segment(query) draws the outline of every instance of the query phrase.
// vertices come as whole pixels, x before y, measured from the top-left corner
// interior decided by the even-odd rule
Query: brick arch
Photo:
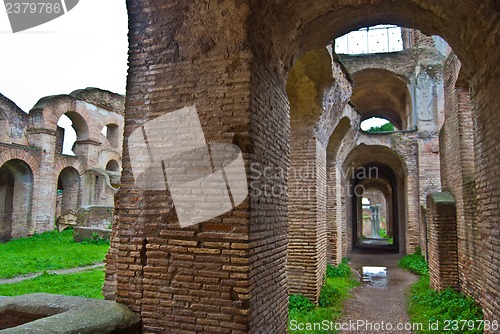
[[[398,130],[407,130],[411,122],[412,110],[410,93],[408,89],[408,80],[403,78],[391,71],[383,69],[364,69],[350,74],[354,83],[353,92],[351,96],[351,101],[356,107],[361,116],[361,122],[372,117],[378,117],[388,119]]]
[[[32,123],[35,128],[43,128],[53,130],[57,130],[57,124],[61,116],[65,113],[71,119],[77,132],[78,140],[84,140],[95,137],[98,130],[91,112],[81,105],[77,99],[68,95],[60,95],[56,96],[51,96],[43,98],[39,101],[29,113],[33,120]],[[37,115],[42,114],[41,120]]]
[[[395,250],[401,252],[411,251],[418,245],[414,243],[418,237],[418,218],[408,216],[408,207],[414,203],[410,200],[415,196],[418,200],[418,188],[413,190],[413,184],[409,181],[413,175],[401,153],[385,145],[368,145],[361,143],[353,148],[347,155],[342,165],[345,180],[350,201],[346,201],[346,213],[345,228],[348,248],[356,246],[359,229],[357,225],[359,210],[361,204],[360,191],[364,190],[364,185],[374,183],[373,179],[382,179],[391,185],[393,195],[392,212],[395,235]]]
[[[362,143],[354,147],[347,155],[342,165],[345,175],[348,175],[352,166],[358,167],[372,163],[378,163],[385,164],[394,171],[400,171],[405,176],[408,172],[408,168],[407,164],[399,152],[391,148],[389,144],[369,145]]]
[[[109,112],[105,117],[101,118],[97,124],[97,126],[101,128],[101,129],[105,126],[109,124],[115,124],[121,127],[123,127],[123,116],[119,114]]]
[[[472,0],[462,1],[458,8],[453,0],[436,2],[431,0],[409,1],[402,0],[364,1],[357,0],[339,1],[324,1],[320,3],[312,0],[307,0],[292,4],[284,3],[263,3],[257,8],[253,8],[252,23],[257,29],[250,31],[256,41],[256,49],[268,58],[280,59],[287,69],[287,64],[291,64],[305,51],[323,46],[335,38],[353,30],[382,23],[398,25],[417,29],[428,35],[439,35],[444,38],[466,65],[468,74],[476,72],[480,66],[476,60],[484,58],[481,54],[484,43],[473,34],[460,34],[464,25],[494,41],[494,34],[490,34],[490,26],[488,22],[494,22],[497,9],[493,1],[485,1],[484,6],[477,6],[477,2]],[[273,47],[261,47],[268,44],[272,39]],[[286,22],[286,24],[276,26],[275,22]]]
[[[21,165],[18,164],[14,165],[16,170],[20,167],[22,169],[26,168],[25,173],[15,173],[14,179],[7,177],[12,182],[10,186],[12,196],[10,205],[5,203],[11,208],[9,216],[12,224],[4,224],[1,220],[2,227],[0,227],[0,239],[6,239],[22,237],[26,237],[31,234],[36,224],[33,219],[33,210],[37,202],[36,193],[39,186],[40,176],[40,164],[38,159],[32,154],[24,150],[11,148],[0,153],[0,168],[11,161],[21,161]],[[1,209],[3,215],[6,207]],[[19,174],[24,176],[19,179]],[[29,180],[25,178],[29,176]]]
[[[40,158],[35,156],[29,152],[21,149],[11,148],[0,152],[0,167],[5,163],[10,160],[15,159],[20,160],[24,162],[29,166],[35,179],[37,177],[40,167]]]
[[[62,170],[67,167],[72,167],[77,170],[78,174],[81,176],[85,173],[86,169],[85,167],[80,161],[73,157],[63,156],[56,156],[53,173],[54,177],[54,180],[58,181],[57,180],[57,179]]]
[[[122,162],[121,156],[118,152],[110,151],[103,151],[101,155],[99,157],[99,162],[98,162],[96,167],[98,167],[104,169],[107,164],[110,160],[116,160],[119,164],[121,167],[121,160]]]

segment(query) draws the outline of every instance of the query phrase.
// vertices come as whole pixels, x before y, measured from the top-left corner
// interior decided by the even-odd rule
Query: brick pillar
[[[279,78],[265,63],[254,57],[247,42],[245,29],[249,11],[246,3],[230,2],[207,8],[205,3],[185,3],[169,0],[146,3],[133,0],[127,2],[129,18],[129,69],[126,101],[122,180],[116,203],[117,221],[114,225],[104,289],[107,297],[126,304],[141,317],[144,332],[188,333],[285,333],[287,321],[287,284],[285,267],[287,243],[286,222],[287,207],[286,195],[265,194],[264,182],[278,190],[286,187],[289,156],[289,116],[283,78]],[[245,201],[232,210],[194,226],[180,228],[175,206],[168,191],[145,190],[136,185],[131,163],[134,144],[128,141],[140,125],[179,109],[195,105],[203,132],[208,143],[233,143],[242,148],[250,194]],[[266,179],[264,168],[285,170],[279,177]],[[167,124],[163,130],[166,134],[176,124]]]
[[[326,150],[313,134],[310,138],[303,134],[292,131],[291,142],[291,163],[288,187],[289,238],[289,244],[287,266],[290,294],[300,293],[317,303],[325,272],[326,263]]]
[[[57,132],[49,129],[29,129],[30,143],[35,143],[42,150],[39,174],[38,179],[33,186],[32,215],[34,230],[36,233],[40,233],[54,229],[57,197],[57,176],[54,176],[54,157],[56,146]]]
[[[317,303],[324,278],[327,261],[327,185],[326,146],[351,92],[351,86],[341,68],[333,59],[327,48],[309,51],[300,57],[289,72],[286,90],[290,103],[291,140],[290,138],[291,160],[288,187],[289,242],[287,266],[290,294],[300,293]]]
[[[432,193],[427,198],[428,242],[428,257],[430,280],[430,284],[433,289],[440,290],[449,287],[458,288],[458,265],[457,242],[456,208],[453,196],[448,192]]]

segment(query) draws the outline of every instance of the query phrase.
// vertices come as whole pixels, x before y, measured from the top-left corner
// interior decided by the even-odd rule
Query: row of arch
[[[333,38],[360,27],[383,23],[388,23],[417,28],[429,35],[438,34],[445,38],[457,54],[470,78],[477,110],[473,113],[479,129],[474,143],[482,156],[476,155],[476,164],[481,166],[478,177],[478,199],[481,208],[477,222],[481,231],[495,225],[499,209],[491,205],[491,195],[498,194],[498,158],[495,126],[498,121],[498,87],[494,78],[498,76],[498,4],[495,0],[475,1],[386,0],[374,1],[307,1],[274,1],[224,2],[223,6],[193,5],[163,6],[155,2],[135,1],[128,2],[130,34],[130,74],[128,78],[129,124],[137,124],[163,113],[196,103],[204,119],[216,119],[210,125],[212,140],[223,138],[229,132],[241,132],[255,142],[249,151],[249,161],[256,163],[286,166],[294,162],[289,147],[294,124],[288,121],[291,115],[285,88],[287,75],[300,57],[308,51],[323,47]],[[157,314],[171,315],[173,310],[183,313],[184,319],[194,324],[210,310],[218,319],[229,311],[239,316],[232,324],[243,331],[284,333],[287,329],[286,297],[288,292],[286,266],[287,252],[293,244],[286,239],[288,200],[281,198],[252,198],[232,214],[241,218],[241,223],[230,234],[218,233],[220,240],[228,243],[246,241],[246,249],[241,256],[246,266],[225,266],[194,255],[183,262],[183,271],[188,267],[196,268],[199,277],[204,269],[237,277],[238,281],[222,280],[216,284],[236,282],[244,293],[234,293],[236,284],[227,287],[227,294],[199,300],[198,309],[193,309],[187,297],[181,303],[173,296],[184,295],[177,264],[173,259],[179,251],[171,248],[162,258],[159,252],[147,250],[160,247],[166,236],[175,240],[179,234],[201,246],[218,226],[207,224],[194,231],[187,237],[171,223],[175,218],[162,220],[137,207],[158,208],[156,197],[121,192],[120,211],[127,223],[115,232],[116,268],[116,282],[117,301],[126,303],[141,315],[144,328],[178,329],[172,320]],[[475,257],[484,274],[477,282],[487,319],[498,317],[498,267],[490,263],[498,258],[495,247],[498,243],[498,234],[483,232],[484,253]],[[162,285],[153,279],[159,270],[164,270],[166,280],[171,283],[167,294],[159,296],[151,292]],[[223,110],[236,87],[242,92],[242,106],[231,104],[231,113]],[[207,97],[204,81],[225,93]],[[242,85],[230,81],[235,73],[249,79]],[[151,82],[153,86],[144,102],[145,82]],[[169,27],[172,43],[165,43],[165,26]],[[321,148],[322,140],[311,140],[313,149]],[[130,252],[119,252],[125,244],[134,246]],[[131,258],[144,266],[130,268]],[[144,67],[145,62],[156,66],[153,72]],[[187,87],[185,93],[179,98],[179,87]],[[278,186],[286,186],[286,179],[277,180]],[[321,277],[321,271],[306,274]],[[126,187],[134,188],[131,177]],[[129,158],[125,152],[125,166]],[[147,229],[147,224],[157,229]],[[408,188],[407,192],[419,192]],[[189,331],[199,330],[193,326]]]
[[[45,201],[40,199],[34,202],[34,188],[43,186],[34,173],[38,171],[38,167],[23,160],[18,158],[14,158],[3,162],[0,166],[0,240],[8,240],[15,238],[32,234],[35,229],[32,219],[32,212],[40,205],[46,205]],[[81,199],[82,176],[84,172],[79,165],[74,166],[65,166],[53,172],[57,177],[56,217],[70,210],[75,210],[79,208]],[[110,160],[105,168],[109,171],[118,172],[120,168],[117,160]]]

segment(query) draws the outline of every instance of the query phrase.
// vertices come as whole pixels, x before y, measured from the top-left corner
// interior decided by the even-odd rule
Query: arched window
[[[107,138],[109,143],[111,147],[116,148],[118,147],[119,143],[119,137],[120,135],[119,130],[119,126],[116,124],[110,123],[105,126],[101,131],[102,134]]]
[[[56,147],[56,152],[68,155],[75,155],[75,152],[73,150],[74,145],[77,140],[84,140],[88,139],[88,126],[85,120],[82,116],[75,112],[67,112],[60,117],[57,124],[57,129],[58,133]]]

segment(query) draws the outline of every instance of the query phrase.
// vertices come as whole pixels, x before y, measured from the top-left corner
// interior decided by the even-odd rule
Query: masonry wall
[[[452,195],[447,192],[429,194],[427,201],[427,213],[428,229],[427,233],[428,243],[428,263],[431,289],[441,290],[449,287],[457,289],[459,285],[458,270],[458,256],[457,235],[456,212],[455,201]]]
[[[287,263],[287,271],[290,289],[290,294],[303,294],[316,303],[318,300],[326,268],[326,261],[327,257],[326,250],[327,239],[326,222],[326,149],[315,137],[309,138],[299,133],[295,134],[292,128],[291,145],[291,172],[288,186],[289,194],[288,212],[289,216],[289,249]]]
[[[473,126],[471,120],[471,111],[469,94],[465,87],[457,87],[457,83],[461,65],[456,56],[452,55],[448,58],[446,70],[446,83],[445,87],[446,93],[446,120],[440,134],[443,160],[442,167],[443,189],[451,192],[456,199],[456,209],[459,250],[459,265],[460,287],[477,298],[480,298],[478,286],[480,274],[474,260],[479,257],[478,249],[474,247],[474,241],[479,235],[474,217],[475,207],[475,180],[473,170],[473,163],[467,167],[467,161],[471,161],[474,157],[473,144]],[[466,215],[466,205],[468,206]]]
[[[53,96],[40,99],[30,112],[26,113],[5,97],[0,96],[0,113],[3,117],[5,125],[0,130],[3,141],[0,145],[0,166],[11,169],[13,174],[14,190],[12,221],[6,221],[5,216],[0,220],[0,224],[12,226],[8,228],[9,234],[2,233],[5,239],[23,237],[53,229],[57,216],[56,209],[58,182],[60,177],[64,189],[60,214],[79,207],[82,203],[82,194],[81,179],[89,168],[100,168],[104,171],[107,162],[111,160],[120,161],[122,139],[119,140],[121,146],[113,147],[100,131],[107,124],[113,123],[123,130],[123,96],[93,88],[89,88],[66,95]],[[76,156],[62,155],[62,149],[64,130],[56,125],[60,116],[66,113],[73,118],[73,125],[77,127],[79,139],[75,145]],[[109,199],[108,204],[112,205],[115,188],[106,194]],[[6,201],[6,194],[2,194],[0,201]],[[86,206],[98,204],[85,202]]]
[[[478,171],[477,185],[482,238],[486,241],[481,261],[485,266],[485,287],[489,292],[481,302],[490,318],[498,314],[498,291],[494,289],[498,281],[495,247],[498,241],[494,223],[499,211],[491,199],[498,198],[498,181],[493,181],[498,173],[498,158],[495,154],[495,123],[499,104],[494,78],[498,76],[496,7],[489,1],[436,2],[420,0],[416,1],[340,2],[232,2],[179,4],[171,1],[153,2],[129,1],[130,33],[130,68],[128,86],[130,95],[127,101],[128,135],[140,123],[193,103],[200,107],[208,140],[230,141],[233,134],[248,138],[254,151],[244,158],[251,162],[289,167],[289,146],[288,109],[284,88],[286,74],[301,54],[307,50],[324,46],[329,40],[350,28],[386,19],[442,34],[467,62],[468,71],[475,76],[471,83],[476,91],[478,136],[475,142]],[[185,325],[178,332],[213,331],[207,324],[196,324],[206,313],[191,308],[192,301],[182,289],[181,276],[173,275],[185,263],[189,263],[191,274],[195,268],[220,267],[215,261],[189,260],[173,264],[168,262],[176,252],[154,251],[155,247],[162,247],[158,235],[164,234],[163,243],[178,240],[200,242],[196,248],[205,249],[204,230],[180,231],[174,227],[175,219],[159,221],[158,212],[170,210],[157,203],[165,198],[155,194],[145,194],[134,187],[126,160],[120,201],[122,216],[112,249],[117,252],[117,296],[142,315],[146,332],[175,331],[172,320]],[[239,266],[242,288],[250,287],[248,303],[233,299],[244,298],[227,292],[202,301],[204,307],[213,311],[209,319],[221,329],[219,303],[233,301],[226,314],[240,308],[243,313],[224,322],[226,332],[284,332],[286,325],[286,288],[279,284],[286,282],[283,260],[286,255],[286,198],[259,197],[251,198],[240,227],[230,232],[216,234],[224,241],[232,242],[239,237],[248,240],[248,251],[243,251],[240,257],[249,259],[250,266]],[[229,111],[223,107],[235,102],[229,97],[237,92],[243,95],[243,104]],[[232,77],[226,82],[223,77],[227,74],[244,74],[243,85],[236,88]],[[143,274],[155,270],[160,281],[145,280]],[[204,288],[199,285],[189,285],[191,298]],[[173,290],[157,291],[166,281],[174,285]],[[286,185],[287,175],[275,181],[278,186]],[[226,267],[228,275],[237,277],[237,269]],[[154,295],[144,299],[143,290],[165,295]],[[417,186],[405,190],[418,192],[418,177],[414,178]],[[164,318],[154,319],[155,313],[161,313]],[[175,233],[191,232],[180,238]],[[200,229],[212,226],[206,222]],[[240,323],[248,326],[240,330]],[[148,262],[148,257],[158,262]],[[237,328],[229,329],[235,322]]]

